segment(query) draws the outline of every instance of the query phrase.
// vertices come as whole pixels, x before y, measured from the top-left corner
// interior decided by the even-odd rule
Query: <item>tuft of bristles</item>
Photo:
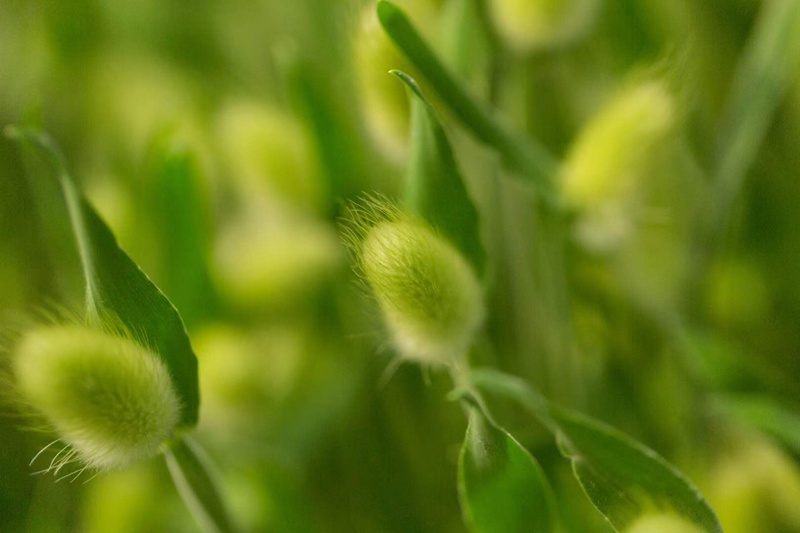
[[[158,454],[163,443],[171,438],[179,419],[180,402],[165,364],[154,352],[117,330],[92,328],[81,325],[67,324],[35,327],[22,334],[12,352],[12,371],[15,387],[22,400],[41,415],[69,448],[69,452],[59,452],[64,460],[78,459],[90,468],[101,470],[117,469]],[[62,465],[63,461],[55,459],[51,465]]]
[[[345,227],[345,240],[356,258],[357,272],[366,282],[380,307],[395,347],[402,356],[415,361],[436,365],[450,363],[452,359],[465,353],[484,317],[484,308],[481,288],[476,276],[465,258],[444,238],[424,222],[405,214],[384,199],[371,197],[359,204],[350,206],[348,221]]]

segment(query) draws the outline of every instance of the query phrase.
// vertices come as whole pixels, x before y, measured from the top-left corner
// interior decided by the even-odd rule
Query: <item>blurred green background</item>
[[[402,85],[387,70],[415,71],[381,32],[372,2],[352,0],[155,1],[1,0],[0,5],[0,124],[37,124],[62,146],[72,173],[126,250],[180,309],[199,358],[202,402],[198,437],[216,467],[225,496],[244,531],[311,532],[463,532],[456,488],[456,461],[466,422],[458,404],[445,399],[451,385],[444,375],[408,364],[387,375],[395,357],[374,306],[353,273],[337,227],[344,203],[367,191],[398,196],[408,157],[408,106]],[[555,223],[532,190],[503,168],[494,152],[476,142],[417,75],[440,113],[479,212],[491,266],[487,280],[488,320],[478,361],[526,378],[553,399],[598,417],[639,439],[679,466],[702,489],[728,532],[800,532],[800,275],[800,150],[800,12],[794,0],[399,0],[417,26],[473,93],[491,103],[512,127],[538,140],[560,159],[588,158],[590,167],[624,168],[637,191],[609,208],[579,209]],[[49,436],[25,430],[10,404],[0,422],[0,531],[17,532],[197,531],[159,460],[74,483],[31,473],[47,467],[49,456],[27,465]],[[74,283],[77,264],[68,251],[48,249],[38,226],[35,200],[12,142],[0,138],[0,314],[9,329],[44,307],[79,307],[82,288]],[[669,131],[641,150],[642,138],[598,136],[580,157],[576,146],[617,94],[650,81],[669,94]],[[538,457],[556,490],[565,531],[611,531],[582,495],[550,436],[516,409],[500,404],[497,417]]]

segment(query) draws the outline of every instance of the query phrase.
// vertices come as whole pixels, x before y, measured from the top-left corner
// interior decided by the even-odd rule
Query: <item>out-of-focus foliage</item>
[[[800,408],[800,190],[797,185],[800,130],[800,2],[788,0],[397,0],[457,86],[455,91],[401,53],[380,25],[373,1],[273,0],[215,2],[7,0],[0,3],[0,124],[34,125],[61,143],[69,171],[132,258],[178,307],[199,361],[201,418],[195,438],[206,448],[233,516],[244,531],[383,532],[464,532],[456,485],[459,455],[467,421],[457,403],[445,400],[452,385],[443,373],[406,364],[397,367],[389,333],[350,265],[338,229],[344,205],[365,193],[410,198],[408,178],[439,169],[464,178],[467,191],[446,181],[447,198],[424,197],[426,216],[465,206],[467,241],[475,255],[473,204],[485,253],[486,322],[470,355],[473,364],[494,367],[529,381],[549,399],[602,420],[651,447],[682,470],[704,493],[726,532],[780,532],[800,530],[800,478],[797,419]],[[72,483],[30,473],[47,468],[58,448],[28,463],[53,437],[28,430],[12,402],[4,402],[0,427],[0,531],[198,531],[161,462],[153,461]],[[42,308],[79,308],[84,294],[72,281],[81,276],[66,245],[53,244],[37,213],[51,208],[26,182],[22,160],[9,139],[0,140],[0,317],[4,348]],[[585,496],[549,433],[518,408],[498,400],[490,404],[495,420],[534,456],[552,487],[557,519],[564,531],[612,531]],[[631,532],[694,530],[680,519],[649,508],[642,516],[623,519]],[[391,69],[407,72],[421,87],[410,97]],[[7,396],[8,360],[1,358],[0,396]],[[413,148],[433,139],[438,152]]]

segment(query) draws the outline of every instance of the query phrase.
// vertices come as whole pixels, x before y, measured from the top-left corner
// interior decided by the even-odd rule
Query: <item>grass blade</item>
[[[420,71],[445,103],[461,121],[478,139],[499,151],[509,166],[529,179],[543,191],[550,192],[553,187],[552,181],[557,165],[555,159],[543,147],[524,137],[513,133],[481,102],[474,98],[457,78],[448,70],[422,38],[401,9],[389,2],[382,0],[377,3],[378,17],[385,31],[416,68]]]

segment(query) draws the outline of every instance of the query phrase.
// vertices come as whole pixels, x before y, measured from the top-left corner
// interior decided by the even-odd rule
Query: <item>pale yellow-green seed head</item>
[[[600,3],[596,0],[490,0],[488,5],[492,19],[499,33],[509,45],[521,51],[526,52],[561,45],[584,33],[594,18]]]
[[[648,81],[628,87],[611,100],[584,128],[571,148],[562,168],[560,183],[564,200],[573,207],[582,210],[598,209],[613,203],[624,202],[636,187],[638,178],[644,172],[654,150],[668,137],[675,122],[676,110],[675,100],[661,81]]]
[[[116,469],[157,454],[162,444],[171,437],[179,418],[180,402],[165,365],[156,354],[130,339],[102,331],[74,325],[40,327],[30,330],[21,338],[14,352],[13,370],[18,390],[25,401],[47,419],[64,442],[71,446],[88,466],[99,469]]]
[[[463,353],[468,349],[475,332],[483,320],[484,310],[481,287],[471,267],[460,253],[448,242],[422,223],[401,218],[380,221],[367,230],[360,248],[361,268],[382,310],[396,348],[404,356],[410,359],[433,364],[442,364]]]

